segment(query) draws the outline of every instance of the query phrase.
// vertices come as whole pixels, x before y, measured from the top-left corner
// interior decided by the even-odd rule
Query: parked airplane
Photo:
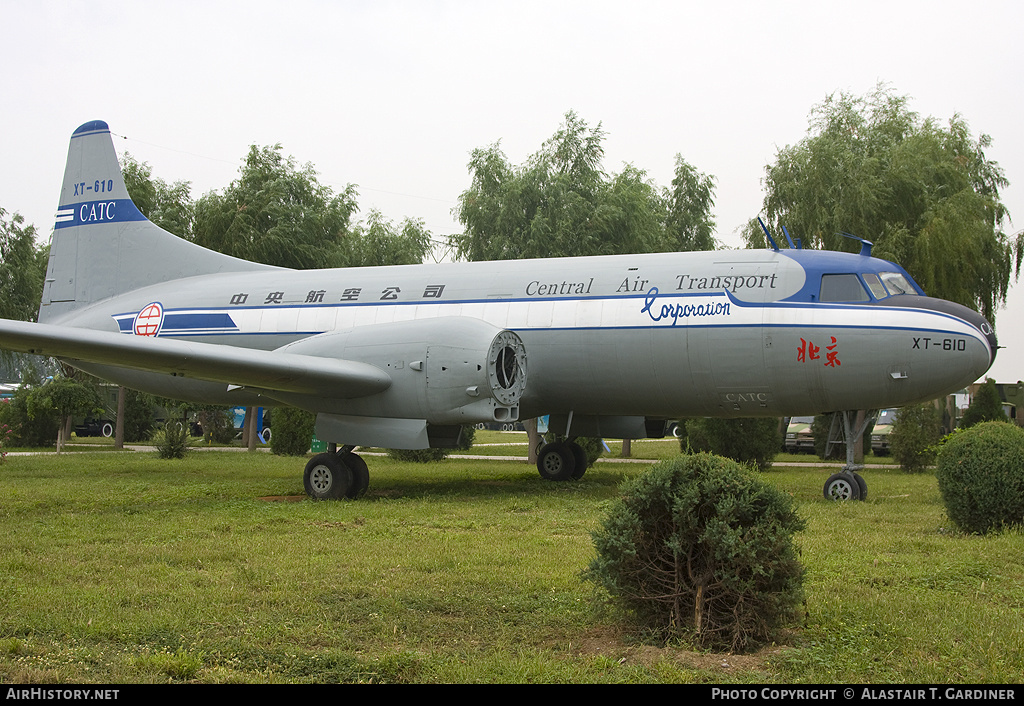
[[[81,125],[72,135],[38,323],[0,321],[0,348],[58,357],[106,380],[167,397],[227,405],[290,405],[317,413],[316,434],[332,446],[305,466],[304,487],[312,498],[359,497],[369,484],[367,466],[353,450],[357,445],[412,449],[455,444],[461,425],[550,416],[550,428],[570,440],[548,443],[539,453],[538,472],[552,481],[580,478],[587,464],[575,437],[640,438],[663,435],[667,419],[698,416],[785,416],[894,407],[940,397],[975,381],[990,367],[997,350],[995,334],[986,319],[961,305],[927,297],[899,265],[871,257],[869,242],[856,254],[776,247],[760,250],[671,253],[300,271],[247,262],[198,247],[153,225],[138,211],[126,192],[107,124],[98,120]],[[852,463],[825,483],[825,497],[861,498],[867,489]],[[847,413],[847,434],[856,432]]]

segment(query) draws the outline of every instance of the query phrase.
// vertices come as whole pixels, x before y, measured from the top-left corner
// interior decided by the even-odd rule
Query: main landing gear
[[[588,465],[587,453],[577,443],[570,441],[558,441],[543,445],[540,449],[537,456],[537,465],[540,475],[545,479],[555,481],[577,480],[583,477]]]
[[[332,444],[331,451],[317,454],[307,463],[304,473],[304,486],[307,493],[311,498],[319,500],[328,499],[356,499],[365,494],[369,484],[369,475],[366,463],[357,455],[351,452],[355,446],[344,446],[339,450]]]

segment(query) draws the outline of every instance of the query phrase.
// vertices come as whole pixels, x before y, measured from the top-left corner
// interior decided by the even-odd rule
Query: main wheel
[[[859,488],[859,500],[863,501],[867,500],[868,493],[867,484],[864,478],[858,474],[854,473],[854,477],[858,484]]]
[[[586,451],[578,444],[574,442],[569,442],[568,445],[574,457],[574,468],[571,476],[573,480],[577,480],[581,479],[588,469],[589,461]]]
[[[352,482],[345,496],[349,499],[357,499],[363,496],[368,488],[369,484],[369,474],[367,466],[364,460],[359,456],[352,453],[344,454],[344,458],[351,471]]]
[[[860,485],[857,480],[855,474],[843,472],[831,475],[827,480],[823,490],[825,499],[834,500],[857,500],[861,499]]]
[[[315,455],[307,464],[304,473],[304,487],[308,495],[314,499],[339,499],[346,496],[352,484],[352,472],[341,460],[337,454],[323,453]]]
[[[575,456],[566,443],[559,442],[553,442],[542,447],[538,454],[537,465],[540,475],[545,479],[555,481],[564,481],[572,479],[575,468]]]

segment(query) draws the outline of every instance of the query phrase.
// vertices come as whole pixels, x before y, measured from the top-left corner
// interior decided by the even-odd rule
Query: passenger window
[[[863,279],[871,293],[876,299],[883,299],[889,296],[887,291],[877,275],[873,273],[866,273],[862,275]]]
[[[834,274],[822,276],[821,286],[819,296],[819,302],[851,302],[870,301],[868,294],[857,275],[853,274]]]

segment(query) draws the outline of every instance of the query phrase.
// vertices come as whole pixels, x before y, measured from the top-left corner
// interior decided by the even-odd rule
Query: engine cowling
[[[527,385],[526,349],[517,334],[477,319],[455,317],[441,318],[377,324],[344,331],[329,332],[298,341],[280,349],[284,352],[365,362],[381,368],[392,378],[392,385],[383,392],[367,397],[332,402],[327,400],[315,405],[323,411],[338,414],[423,419],[432,424],[465,424],[486,421],[514,421],[518,419],[520,400]]]

